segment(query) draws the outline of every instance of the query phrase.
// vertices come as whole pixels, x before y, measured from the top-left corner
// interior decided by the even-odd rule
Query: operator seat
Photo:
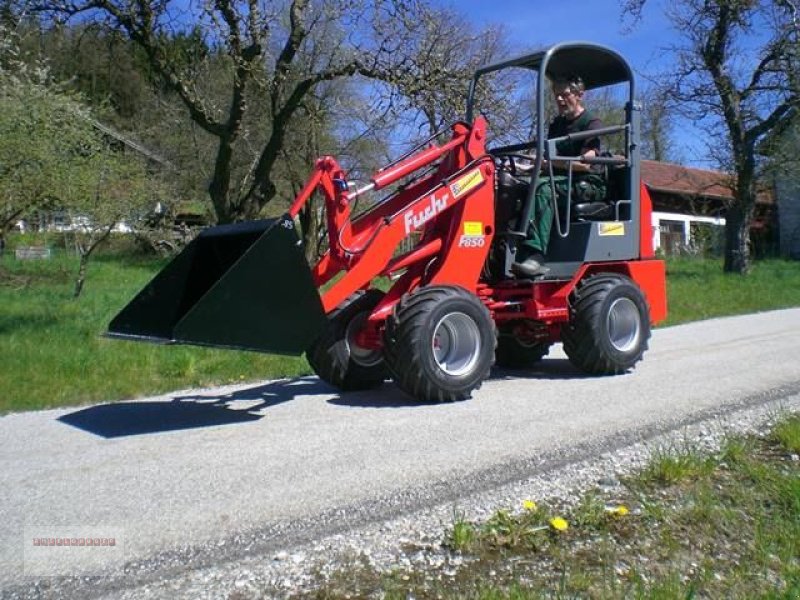
[[[608,165],[604,170],[604,177],[606,184],[606,192],[604,198],[589,198],[583,199],[573,196],[572,209],[573,220],[588,221],[611,220],[617,218],[615,207],[615,201],[625,197],[623,190],[627,174],[627,167],[623,165]],[[605,156],[613,157],[609,152]],[[625,159],[621,156],[616,158]]]

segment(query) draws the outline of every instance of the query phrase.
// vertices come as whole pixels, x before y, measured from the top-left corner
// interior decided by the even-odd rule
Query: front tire
[[[563,347],[572,364],[591,375],[610,375],[626,372],[640,360],[647,349],[650,332],[649,308],[641,289],[629,278],[618,274],[602,273],[581,280],[571,297],[571,322],[562,329]]]
[[[352,391],[370,389],[380,386],[388,375],[381,350],[360,347],[356,342],[356,335],[369,315],[382,298],[384,294],[377,290],[360,291],[348,298],[342,306],[331,313],[325,330],[306,352],[307,359],[314,372],[324,381],[344,391]]]
[[[421,401],[446,402],[465,399],[488,377],[494,358],[496,338],[494,323],[488,310],[476,296],[462,288],[453,286],[431,286],[419,290],[403,298],[387,323],[385,342],[387,363],[399,388]]]

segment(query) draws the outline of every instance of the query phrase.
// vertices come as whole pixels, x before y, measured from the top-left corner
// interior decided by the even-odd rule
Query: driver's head
[[[585,89],[584,83],[581,77],[577,75],[568,75],[570,76],[555,78],[552,82],[552,89],[556,103],[558,107],[559,114],[568,118],[572,118],[576,117],[582,113],[584,109],[582,102]]]

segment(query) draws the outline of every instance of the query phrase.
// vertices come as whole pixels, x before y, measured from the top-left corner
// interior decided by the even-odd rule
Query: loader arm
[[[354,293],[369,286],[376,277],[394,275],[404,270],[407,275],[398,279],[384,302],[376,308],[374,315],[385,314],[402,294],[421,281],[425,283],[442,280],[474,291],[492,241],[494,216],[494,164],[484,151],[485,122],[479,118],[472,128],[461,122],[452,126],[452,139],[440,145],[434,145],[374,174],[368,185],[359,190],[350,191],[343,170],[331,156],[319,160],[309,180],[289,210],[289,216],[297,215],[315,190],[324,198],[329,247],[311,271],[315,282],[319,288],[343,272],[342,276],[321,295],[325,313],[332,311]],[[367,191],[380,190],[433,166],[433,171],[419,178],[351,220],[351,207],[354,200]],[[412,236],[417,240],[411,249],[397,254],[402,241]]]

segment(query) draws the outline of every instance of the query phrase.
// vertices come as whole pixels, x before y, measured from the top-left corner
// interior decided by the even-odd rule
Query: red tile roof
[[[720,171],[699,169],[695,168],[649,160],[641,160],[641,177],[646,186],[651,190],[677,194],[686,194],[727,200],[733,198],[731,177],[727,174]]]

